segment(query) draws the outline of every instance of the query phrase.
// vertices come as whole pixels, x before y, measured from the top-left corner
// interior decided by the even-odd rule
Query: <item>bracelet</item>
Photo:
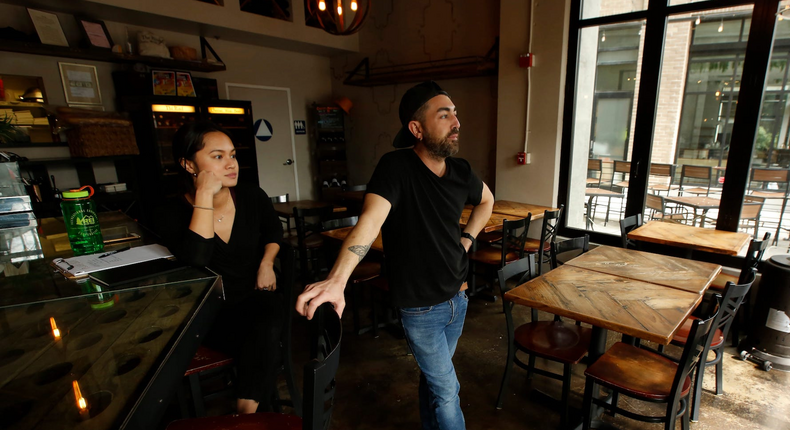
[[[215,209],[211,207],[206,207],[202,206],[192,205],[194,209],[195,208],[200,209],[209,210],[213,211]]]

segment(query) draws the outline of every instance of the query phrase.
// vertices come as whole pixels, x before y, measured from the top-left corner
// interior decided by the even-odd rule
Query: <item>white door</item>
[[[297,169],[295,150],[293,122],[291,110],[290,89],[283,88],[227,83],[226,87],[228,100],[246,100],[251,102],[253,119],[256,129],[256,136],[255,140],[260,187],[271,197],[288,193],[292,201],[299,200]]]

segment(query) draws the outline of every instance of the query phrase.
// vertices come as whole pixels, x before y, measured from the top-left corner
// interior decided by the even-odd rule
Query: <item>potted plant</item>
[[[6,114],[3,118],[0,118],[0,143],[6,143],[14,141],[16,137],[18,132],[17,128],[13,124],[13,117],[11,117]]]

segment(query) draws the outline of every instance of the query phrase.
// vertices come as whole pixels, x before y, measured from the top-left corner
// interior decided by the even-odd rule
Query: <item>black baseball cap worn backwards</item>
[[[437,83],[433,81],[426,81],[409,89],[402,97],[399,107],[399,116],[402,126],[401,130],[398,132],[393,142],[393,146],[397,148],[404,148],[412,146],[417,143],[417,139],[409,130],[408,125],[414,115],[424,104],[437,95],[444,95],[449,97],[449,94],[441,89]]]

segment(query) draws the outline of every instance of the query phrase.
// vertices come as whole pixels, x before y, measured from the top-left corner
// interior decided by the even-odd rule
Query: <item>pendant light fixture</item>
[[[350,35],[359,31],[370,9],[370,0],[306,0],[308,13],[315,19],[320,27],[325,31],[334,35]]]

